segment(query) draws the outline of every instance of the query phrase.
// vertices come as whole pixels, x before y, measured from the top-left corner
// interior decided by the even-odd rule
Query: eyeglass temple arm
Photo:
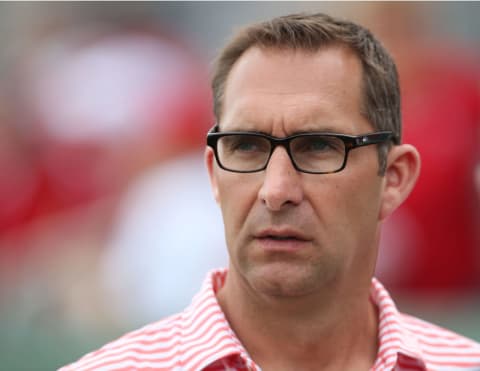
[[[383,132],[379,132],[360,136],[355,138],[355,146],[362,146],[381,143],[386,141],[388,140],[392,140],[395,144],[399,144],[398,138],[391,132],[389,131],[385,131]]]

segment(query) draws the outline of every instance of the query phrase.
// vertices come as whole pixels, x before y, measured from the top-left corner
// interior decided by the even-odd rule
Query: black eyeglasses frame
[[[379,144],[384,143],[390,140],[395,144],[399,144],[397,138],[392,131],[382,131],[369,133],[358,135],[351,135],[328,132],[308,132],[296,134],[282,138],[271,136],[265,133],[250,131],[241,131],[219,132],[219,125],[217,124],[211,128],[207,134],[207,145],[213,149],[217,164],[224,170],[239,173],[253,173],[265,170],[276,147],[281,146],[285,149],[295,169],[300,172],[312,174],[328,174],[340,172],[345,168],[350,150],[360,147],[375,144]],[[308,171],[298,167],[290,151],[290,141],[299,137],[306,137],[309,136],[320,136],[335,137],[343,141],[345,148],[344,160],[340,168],[336,170],[323,172]],[[217,147],[218,140],[222,137],[232,135],[251,135],[267,139],[271,144],[271,149],[265,164],[263,167],[253,170],[236,170],[225,167],[221,162],[218,154]]]

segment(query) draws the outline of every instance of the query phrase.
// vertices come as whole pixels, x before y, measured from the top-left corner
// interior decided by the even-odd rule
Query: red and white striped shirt
[[[182,312],[130,333],[85,356],[75,363],[64,367],[60,371],[81,370],[126,370],[215,371],[225,370],[234,371],[261,371],[260,367],[251,359],[229,325],[217,301],[215,293],[223,286],[228,270],[217,270],[210,273],[204,283],[201,290],[193,299],[191,305]],[[455,371],[480,371],[480,344],[454,333],[413,317],[399,313],[387,291],[377,280],[372,279],[371,299],[378,306],[379,318],[379,349],[372,371],[434,370]]]

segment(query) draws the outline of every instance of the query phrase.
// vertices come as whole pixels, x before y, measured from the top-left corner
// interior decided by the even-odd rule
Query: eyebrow
[[[318,134],[326,133],[330,133],[347,134],[351,135],[351,133],[348,133],[341,129],[330,126],[324,126],[320,128],[316,128],[308,124],[305,128],[301,128],[292,132],[288,133],[287,136],[309,133],[320,133]],[[235,125],[224,132],[246,132],[264,134],[272,136],[272,133],[248,127],[251,125],[246,124],[246,127],[239,128]],[[219,127],[220,129],[220,124],[217,124]]]
[[[335,128],[328,126],[323,127],[318,129],[314,128],[310,129],[311,128],[307,128],[304,130],[297,130],[288,135],[293,135],[307,133],[321,133],[319,134],[325,133],[329,133],[348,134],[343,130],[338,129],[340,128]]]
[[[255,124],[244,123],[240,123],[242,124],[233,124],[226,130],[225,131],[231,132],[235,131],[236,132],[256,132],[261,133],[263,132],[254,129]],[[224,126],[217,122],[216,124],[218,128],[224,130]]]

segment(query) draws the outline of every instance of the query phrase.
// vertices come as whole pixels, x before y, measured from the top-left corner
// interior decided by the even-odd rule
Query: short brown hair
[[[258,47],[268,49],[317,51],[328,46],[337,45],[346,46],[355,53],[361,62],[363,70],[363,88],[362,113],[372,125],[375,131],[388,130],[393,132],[397,142],[400,142],[401,131],[400,94],[397,69],[393,60],[387,51],[368,29],[352,22],[336,18],[321,13],[309,14],[303,13],[278,17],[271,20],[251,25],[238,32],[224,48],[217,59],[213,73],[212,84],[215,119],[220,122],[225,84],[232,67],[245,51],[252,47]],[[384,173],[388,146],[379,146],[380,173]]]

